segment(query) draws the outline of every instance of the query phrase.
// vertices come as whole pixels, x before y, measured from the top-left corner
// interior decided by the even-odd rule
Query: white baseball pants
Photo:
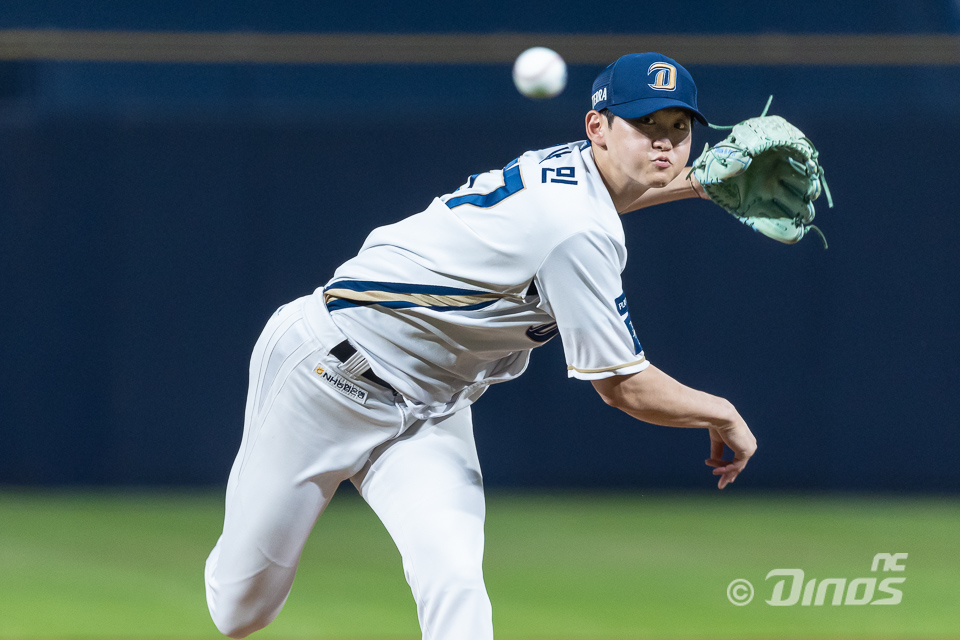
[[[243,441],[227,482],[224,529],[204,568],[208,609],[218,629],[227,636],[240,639],[266,626],[278,615],[289,594],[301,553],[312,527],[342,481],[350,478],[387,528],[401,553],[405,575],[415,599],[424,640],[492,640],[492,614],[482,575],[484,497],[469,408],[439,419],[421,420],[406,417],[389,390],[359,377],[348,381],[368,394],[363,405],[321,374],[326,371],[344,379],[328,350],[344,339],[323,309],[309,295],[281,308],[267,324],[252,354]]]

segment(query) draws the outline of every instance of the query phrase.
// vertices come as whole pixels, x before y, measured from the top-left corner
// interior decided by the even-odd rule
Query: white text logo
[[[607,99],[607,86],[595,92],[592,96],[592,107],[595,108],[598,103]]]
[[[872,561],[870,571],[882,575],[856,578],[809,578],[802,569],[773,569],[764,577],[767,582],[773,580],[771,596],[764,601],[771,606],[823,606],[894,605],[901,603],[903,594],[899,586],[907,579],[903,576],[882,576],[888,572],[905,572],[905,565],[901,563],[908,558],[908,553],[876,553]],[[753,599],[754,591],[753,585],[745,579],[736,579],[728,585],[727,594],[729,601],[738,606],[744,606]]]

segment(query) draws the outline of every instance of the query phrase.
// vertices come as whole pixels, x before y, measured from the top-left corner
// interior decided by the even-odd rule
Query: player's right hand
[[[709,466],[714,467],[713,474],[720,476],[718,488],[722,490],[728,484],[735,481],[757,449],[756,439],[744,421],[738,416],[738,420],[726,428],[710,428],[709,432],[711,443],[710,458],[704,462]],[[724,460],[723,456],[725,445],[734,453],[733,460]]]

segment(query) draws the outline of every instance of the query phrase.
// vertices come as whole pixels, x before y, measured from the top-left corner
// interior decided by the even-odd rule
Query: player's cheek
[[[691,150],[691,138],[689,135],[677,145],[678,158],[681,162],[678,164],[684,165],[688,162]]]

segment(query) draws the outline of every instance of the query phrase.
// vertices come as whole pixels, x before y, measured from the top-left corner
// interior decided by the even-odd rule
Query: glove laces
[[[828,204],[828,208],[833,208],[834,205],[829,187],[826,181],[823,167],[818,165],[819,169],[818,173],[818,177],[822,185]],[[736,125],[717,125],[712,123],[708,123],[709,127],[715,130],[730,130],[734,129]],[[767,114],[772,103],[774,97],[771,93],[759,117],[765,117]],[[705,150],[710,145],[706,144]],[[820,231],[814,227],[819,234]]]
[[[817,176],[821,183],[827,200],[828,208],[833,208],[834,206],[831,192],[826,180],[823,167],[817,163],[818,169]],[[816,226],[812,224],[804,225],[805,230],[813,229],[819,236],[824,245],[824,249],[828,249],[828,243],[822,231]],[[736,125],[717,125],[712,123],[708,123],[709,127],[715,130],[725,131],[734,129]],[[774,97],[771,93],[759,117],[765,117],[767,114],[772,103]],[[693,172],[693,167],[687,176],[688,180]],[[708,143],[704,146],[704,152],[709,147]]]

